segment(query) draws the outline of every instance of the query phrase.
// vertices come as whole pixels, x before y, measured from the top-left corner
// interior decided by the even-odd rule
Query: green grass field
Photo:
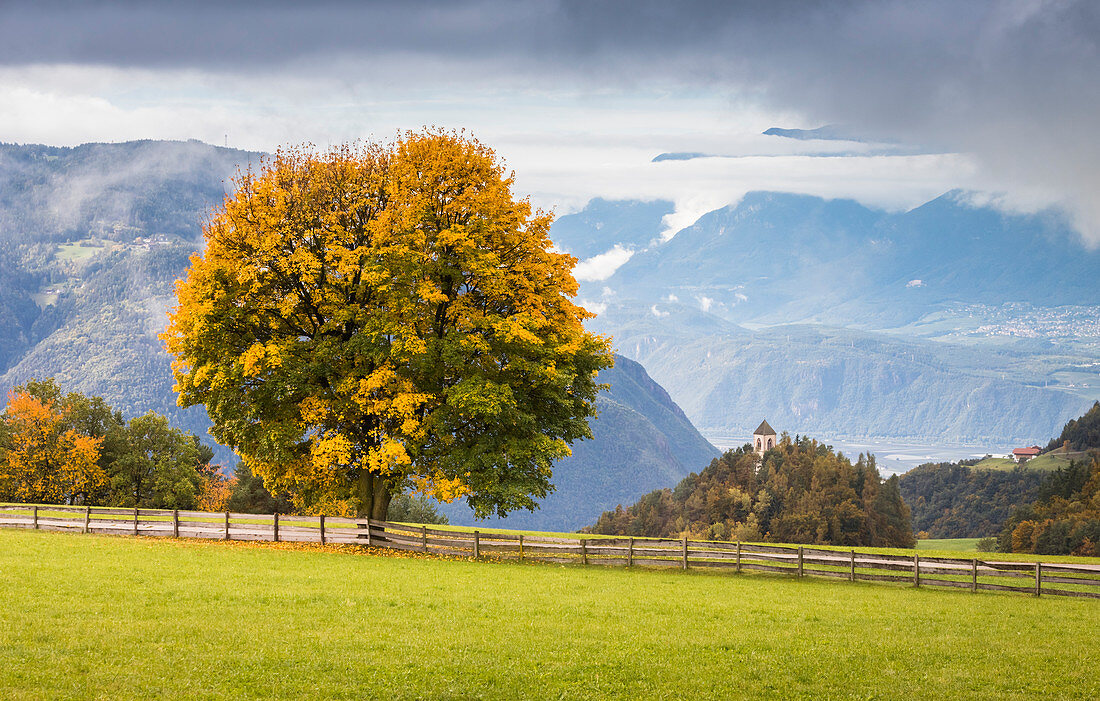
[[[951,539],[923,539],[917,541],[916,551],[922,555],[929,551],[934,551],[938,553],[957,553],[961,556],[971,555],[977,552],[977,544],[980,538],[955,538]]]
[[[1098,698],[1100,602],[780,577],[574,567],[351,554],[351,549],[115,537],[2,529],[0,533],[0,699],[72,698],[594,698]]]
[[[57,260],[66,261],[81,261],[89,258],[104,250],[105,246],[97,245],[87,242],[83,242],[70,243],[59,245],[55,256]]]

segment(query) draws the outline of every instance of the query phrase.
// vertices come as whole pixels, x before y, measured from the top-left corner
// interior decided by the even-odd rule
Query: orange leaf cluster
[[[10,392],[4,418],[8,433],[8,441],[0,456],[0,498],[9,501],[44,503],[82,503],[90,494],[104,485],[107,478],[98,461],[102,439],[90,437],[63,427],[63,414],[52,402],[44,401],[25,392]]]

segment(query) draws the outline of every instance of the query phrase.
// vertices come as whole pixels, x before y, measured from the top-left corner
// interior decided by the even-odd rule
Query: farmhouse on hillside
[[[1018,464],[1024,464],[1024,463],[1040,454],[1041,449],[1038,445],[1022,448],[1017,448],[1013,450],[1012,457],[1016,460]]]
[[[753,437],[753,441],[754,451],[761,456],[769,449],[775,447],[776,441],[776,433],[765,419],[754,432]]]

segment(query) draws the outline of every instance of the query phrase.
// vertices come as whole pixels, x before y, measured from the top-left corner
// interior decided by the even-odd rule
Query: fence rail
[[[974,559],[894,555],[819,548],[710,541],[638,538],[570,538],[444,529],[364,519],[165,510],[0,504],[0,526],[77,532],[229,540],[353,544],[456,556],[483,557],[577,564],[754,571],[866,581],[900,582],[920,586],[1093,598],[1100,598],[1100,565],[1057,563],[1004,562]]]

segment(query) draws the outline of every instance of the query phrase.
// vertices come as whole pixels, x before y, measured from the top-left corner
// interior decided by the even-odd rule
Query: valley
[[[666,231],[672,202],[593,200],[581,211],[559,217],[550,233],[558,247],[579,256],[580,302],[598,314],[588,328],[612,336],[621,360],[593,427],[598,439],[574,445],[574,456],[558,466],[558,489],[536,514],[516,514],[507,521],[517,527],[579,528],[597,513],[701,469],[720,448],[738,444],[764,416],[780,430],[822,438],[852,457],[871,450],[885,473],[901,472],[919,463],[997,454],[1051,435],[1100,396],[1100,342],[1095,321],[1100,299],[1086,280],[1097,271],[1097,256],[1076,244],[1054,215],[1010,216],[975,207],[960,193],[950,194],[909,213],[889,214],[846,201],[756,192],[736,206],[710,213],[679,233]],[[176,407],[168,358],[158,337],[189,255],[198,247],[203,219],[229,186],[232,173],[261,155],[189,142],[133,142],[72,148],[6,145],[0,148],[0,238],[10,253],[0,264],[0,384],[4,390],[35,377],[54,377],[67,389],[104,397],[129,416],[157,410],[182,428],[204,435],[209,422],[203,410]],[[980,257],[982,269],[961,269],[957,261],[999,237],[1010,241]],[[1060,270],[1058,277],[1004,275],[1028,255],[1036,267]],[[1011,244],[1039,231],[1052,246],[1021,251]],[[218,446],[216,459],[228,468],[236,462],[231,451]],[[469,511],[460,505],[447,508],[455,522],[466,522]],[[625,262],[599,258],[614,249],[627,252]],[[916,245],[932,231],[940,243]],[[960,242],[957,230],[968,227],[975,233]]]

